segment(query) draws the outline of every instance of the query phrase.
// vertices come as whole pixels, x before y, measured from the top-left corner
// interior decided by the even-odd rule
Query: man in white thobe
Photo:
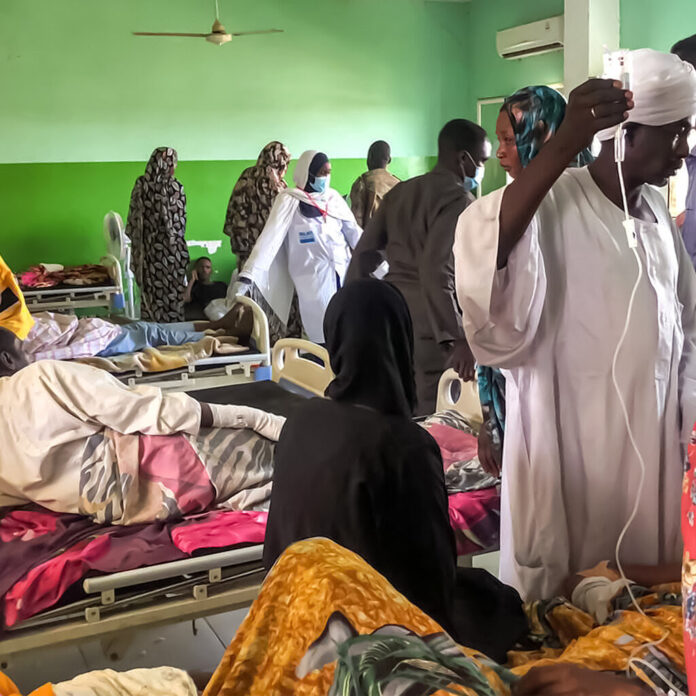
[[[516,587],[528,599],[553,596],[567,575],[614,558],[619,537],[637,505],[637,513],[621,545],[621,561],[653,565],[680,560],[680,485],[685,444],[696,417],[695,403],[696,275],[660,193],[650,185],[664,186],[688,153],[687,138],[696,108],[696,72],[676,57],[642,49],[633,53],[633,93],[608,80],[591,80],[571,93],[566,117],[558,133],[511,185],[477,201],[460,217],[454,248],[458,297],[468,340],[479,363],[504,368],[507,382],[501,523],[501,580]],[[626,114],[624,171],[629,214],[637,229],[637,259],[628,243],[613,139]],[[588,168],[564,170],[572,158],[597,135],[604,141],[600,155]],[[633,297],[632,310],[616,365],[617,393],[611,368]],[[632,445],[627,421],[639,451]]]

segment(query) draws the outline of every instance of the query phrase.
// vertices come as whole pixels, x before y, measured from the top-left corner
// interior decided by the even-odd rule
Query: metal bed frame
[[[87,308],[104,307],[108,309],[111,305],[111,300],[114,295],[120,292],[119,288],[115,285],[109,286],[98,286],[50,289],[28,290],[22,290],[28,309],[33,313],[45,311],[71,312],[76,309]]]
[[[0,642],[0,662],[6,663],[12,657],[25,652],[98,638],[104,638],[114,634],[204,617],[250,606],[257,595],[264,575],[262,563],[262,544],[246,547],[83,580],[82,586],[88,597],[74,603],[45,612],[8,631]],[[181,578],[177,583],[168,582],[174,578]]]
[[[252,381],[254,368],[271,366],[270,334],[267,317],[257,303],[245,296],[238,296],[236,301],[250,307],[254,317],[254,328],[251,336],[256,346],[255,352],[217,356],[201,359],[190,365],[172,371],[147,373],[139,370],[114,375],[120,380],[130,386],[145,384],[158,387],[164,390],[187,391],[211,388]]]

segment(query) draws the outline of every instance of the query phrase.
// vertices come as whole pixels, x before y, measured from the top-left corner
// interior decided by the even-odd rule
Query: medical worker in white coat
[[[250,286],[249,293],[254,299],[259,298],[264,308],[270,307],[283,324],[287,323],[294,287],[298,296],[303,327],[310,340],[320,344],[324,343],[323,325],[324,313],[332,297],[343,284],[353,249],[359,240],[362,232],[349,207],[339,193],[330,187],[331,164],[326,154],[315,151],[305,151],[298,160],[293,177],[296,186],[280,192],[272,208],[266,225],[240,275],[240,281]]]

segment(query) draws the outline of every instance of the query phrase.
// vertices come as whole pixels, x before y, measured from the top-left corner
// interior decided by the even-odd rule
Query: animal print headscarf
[[[282,143],[274,141],[264,147],[259,156],[256,165],[245,170],[235,186],[229,202],[224,228],[224,233],[230,237],[232,250],[238,257],[238,267],[242,267],[264,227],[275,199],[280,191],[287,187],[282,175],[290,160],[290,153]]]
[[[141,291],[141,314],[144,320],[162,322],[183,321],[183,296],[186,285],[186,271],[189,260],[188,249],[184,238],[186,225],[186,198],[183,186],[173,175],[178,159],[175,149],[162,147],[154,150],[147,164],[145,174],[138,178],[132,192],[126,232],[132,243],[132,268]]]

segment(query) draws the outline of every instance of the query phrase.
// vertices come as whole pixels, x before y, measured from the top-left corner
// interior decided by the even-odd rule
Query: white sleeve
[[[355,249],[362,235],[363,231],[355,219],[350,220],[342,220],[342,231],[345,239],[351,249]]]
[[[166,435],[181,432],[196,434],[200,430],[201,406],[196,400],[183,393],[164,393],[159,388],[147,386],[128,387],[104,370],[79,363],[46,360],[33,365],[41,370],[40,378],[44,383],[44,387],[61,406],[75,417],[85,422],[97,423],[122,434],[141,433],[149,435]]]
[[[497,270],[500,207],[505,189],[500,189],[478,200],[467,208],[460,216],[456,230],[454,248],[456,289],[467,339],[479,364],[495,367],[512,368],[523,363],[538,330],[546,294],[547,283],[543,257],[539,244],[539,212],[508,258],[507,267]]]
[[[682,427],[682,442],[685,446],[689,441],[696,422],[696,275],[692,260],[686,249],[681,235],[674,224],[673,226],[678,262],[677,296],[682,306],[682,327],[684,335],[684,342],[682,356],[679,368],[679,387]]]
[[[277,196],[269,212],[269,216],[261,233],[256,241],[249,257],[244,267],[240,272],[240,276],[258,283],[256,276],[260,274],[267,274],[284,242],[295,211],[300,203],[285,191]]]

